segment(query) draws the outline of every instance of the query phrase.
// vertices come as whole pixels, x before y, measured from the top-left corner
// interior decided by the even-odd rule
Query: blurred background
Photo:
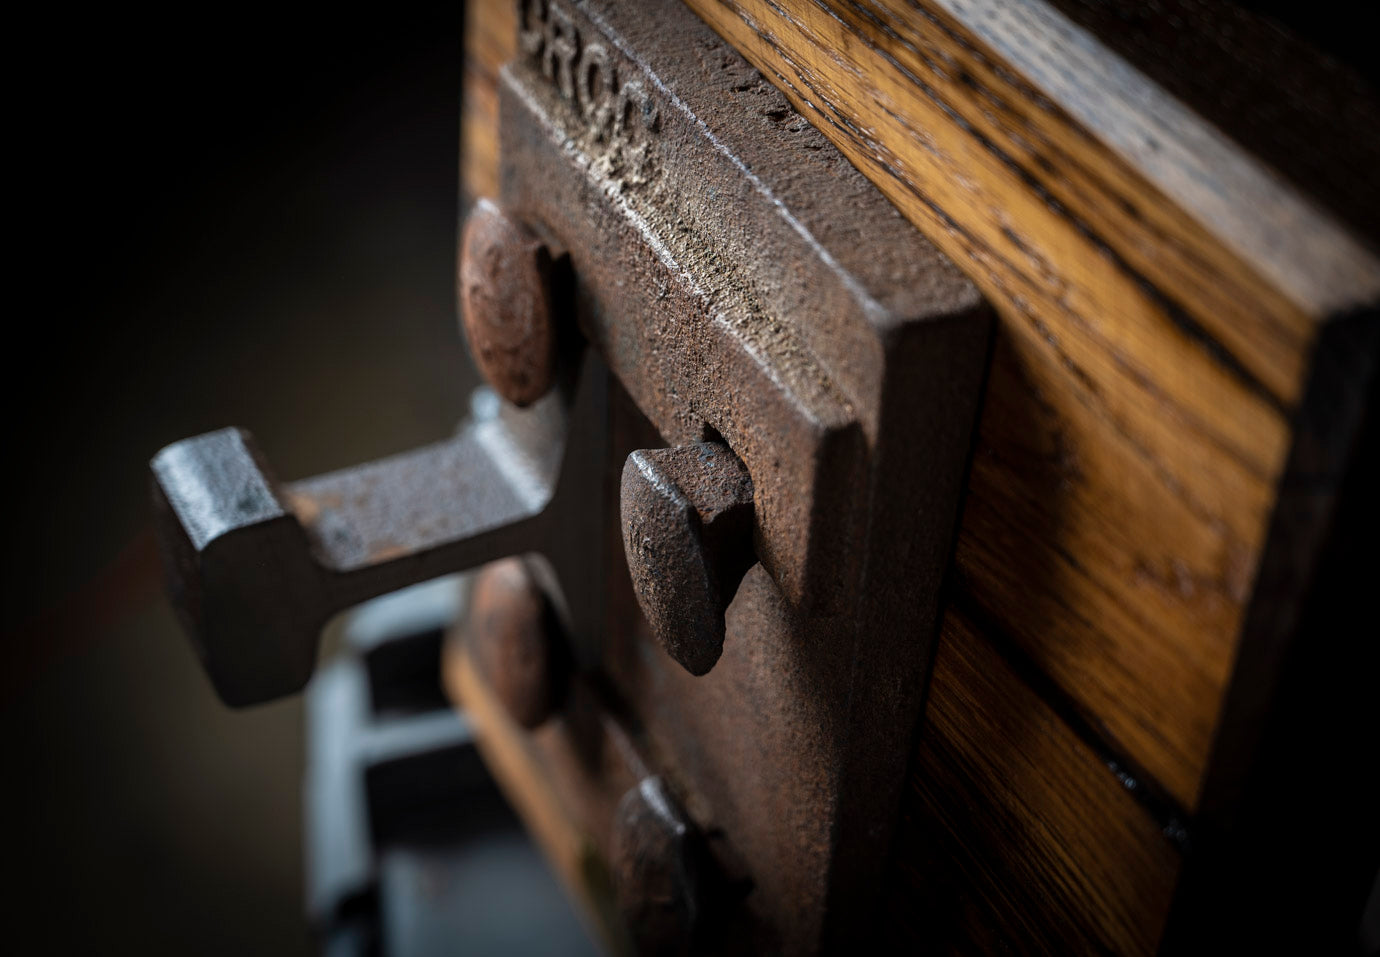
[[[159,594],[157,558],[148,532],[147,461],[163,444],[227,424],[248,427],[285,480],[314,474],[441,438],[455,426],[474,381],[455,323],[453,291],[462,8],[307,14],[240,6],[188,19],[119,7],[16,24],[11,37],[28,49],[17,85],[11,216],[19,254],[4,386],[11,425],[3,586],[3,755],[7,936],[25,952],[290,954],[313,952],[303,913],[301,780],[304,748],[300,699],[234,713],[220,705]]]

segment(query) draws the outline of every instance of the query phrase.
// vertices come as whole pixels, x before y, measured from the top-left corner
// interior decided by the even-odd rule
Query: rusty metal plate
[[[603,560],[610,571],[599,675],[612,710],[626,717],[643,758],[709,843],[718,872],[748,875],[740,895],[720,894],[694,940],[737,949],[808,953],[842,944],[862,928],[897,810],[908,747],[922,695],[986,358],[990,317],[975,288],[730,48],[676,3],[524,3],[519,60],[503,70],[500,87],[503,206],[571,261],[580,327],[632,401],[611,403],[610,471],[636,448],[721,441],[751,475],[753,561],[727,610],[721,658],[696,678],[659,649],[633,598],[617,530],[606,529]],[[618,482],[606,481],[606,515],[618,512]]]
[[[231,429],[170,445],[152,463],[171,597],[226,701],[248,704],[298,689],[311,672],[319,630],[329,615],[371,596],[508,555],[525,558],[487,569],[465,627],[464,696],[510,716],[489,756],[538,833],[569,821],[562,860],[613,944],[657,952],[817,952],[855,944],[866,931],[922,698],[987,356],[990,316],[976,289],[750,67],[675,0],[523,3],[519,57],[500,78],[502,197],[478,208],[462,243],[460,295],[472,349],[495,389],[453,440],[292,485],[277,483],[247,435]]]

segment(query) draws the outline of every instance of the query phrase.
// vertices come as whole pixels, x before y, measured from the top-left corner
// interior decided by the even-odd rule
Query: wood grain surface
[[[1290,434],[1287,416],[1298,398],[1318,323],[1373,296],[1377,273],[1366,249],[1323,212],[1052,9],[1038,4],[867,4],[691,0],[691,5],[788,94],[794,104],[981,286],[1001,314],[1001,331],[957,560],[975,599],[1078,706],[1108,743],[1190,811],[1194,808]],[[1316,254],[1339,264],[1325,290],[1281,269],[1290,256]]]
[[[1328,39],[1331,47],[1356,45],[1363,38],[1347,36],[1360,20],[1348,20],[1342,5],[1231,3],[1206,0],[1053,0],[1053,5],[1161,88],[1310,196],[1331,215],[1373,241],[1380,236],[1380,181],[1372,173],[1380,164],[1380,106],[1373,93],[1378,71],[1351,51],[1352,61],[1345,65],[1322,54],[1276,22],[1255,15],[1243,7],[1263,8]],[[1352,67],[1366,69],[1367,76],[1359,76]]]
[[[895,852],[898,870],[910,876],[888,886],[895,930],[938,949],[974,947],[994,933],[1007,946],[1057,953],[1152,954],[1169,907],[1179,865],[1179,851],[1126,786],[1010,666],[961,610],[950,609],[935,661],[930,703],[916,738],[919,748],[908,801],[911,811],[901,825]]]
[[[465,644],[463,623],[452,630],[443,649],[442,674],[446,694],[464,708],[475,729],[476,743],[488,768],[567,890],[578,902],[591,932],[614,957],[634,953],[617,912],[610,878],[597,848],[607,845],[608,833],[592,834],[587,830],[588,822],[607,822],[611,827],[615,809],[625,790],[636,783],[636,777],[626,776],[612,747],[593,770],[570,758],[580,752],[569,743],[585,731],[571,728],[579,719],[566,714],[547,722],[534,733],[528,733],[514,721],[479,673]]]
[[[498,71],[512,56],[515,50],[517,30],[516,4],[510,0],[471,0],[466,4],[464,27],[464,57],[460,157],[461,197],[465,206],[481,197],[496,198],[499,193],[498,100],[497,90]]]

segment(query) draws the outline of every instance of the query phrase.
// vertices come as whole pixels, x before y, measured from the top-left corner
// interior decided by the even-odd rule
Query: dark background
[[[220,706],[158,594],[158,570],[147,528],[147,460],[165,443],[232,423],[252,430],[281,477],[291,480],[440,438],[456,424],[473,380],[453,316],[462,7],[430,9],[323,10],[318,15],[263,7],[197,8],[194,17],[109,8],[13,25],[10,42],[22,48],[10,126],[13,281],[8,301],[5,392],[9,437],[0,684],[3,712],[4,925],[22,952],[261,954],[307,952],[311,943],[302,915],[300,792],[303,723],[297,700],[234,713]]]

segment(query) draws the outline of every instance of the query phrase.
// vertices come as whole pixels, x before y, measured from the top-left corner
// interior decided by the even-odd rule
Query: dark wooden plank
[[[1380,523],[1375,497],[1380,478],[1380,313],[1368,312],[1327,326],[1315,356],[1312,382],[1295,422],[1295,441],[1280,493],[1194,824],[1194,849],[1178,891],[1165,952],[1220,953],[1225,950],[1362,954],[1360,919],[1380,867],[1380,815],[1376,814],[1373,758],[1380,722],[1375,703],[1380,647],[1374,639],[1374,554]]]
[[[635,784],[612,744],[601,752],[601,759],[587,766],[571,756],[583,753],[574,742],[590,732],[579,723],[591,711],[578,707],[581,717],[563,714],[530,733],[516,723],[477,670],[465,643],[462,624],[455,626],[444,647],[442,670],[446,692],[474,725],[477,744],[486,765],[571,896],[575,899],[590,930],[612,956],[633,954],[614,900],[611,879],[598,849],[607,845],[617,805],[627,788]],[[588,693],[582,688],[577,693],[584,699]],[[600,834],[589,829],[602,825]]]
[[[690,0],[690,5],[755,63],[828,137],[983,288],[1000,315],[999,345],[957,557],[977,600],[1076,703],[1107,741],[1190,810],[1194,807],[1290,437],[1288,415],[1299,396],[1318,324],[1377,293],[1380,273],[1365,246],[1259,163],[1045,4],[787,2]]]
[[[516,47],[517,24],[515,3],[510,0],[471,0],[466,5],[464,31],[465,52],[463,79],[460,162],[461,193],[463,201],[471,202],[477,198],[498,196],[499,182],[498,111],[497,82],[499,68],[513,57]]]
[[[1153,5],[1133,0],[1053,0],[1054,6],[1169,93],[1320,202],[1334,216],[1374,242],[1380,237],[1380,182],[1372,172],[1380,166],[1380,106],[1375,98],[1375,59],[1358,48],[1346,51],[1366,59],[1346,65],[1321,54],[1285,28],[1244,8],[1261,7],[1286,14],[1286,26],[1306,28],[1338,47],[1339,33],[1350,29],[1352,47],[1368,31],[1364,8],[1336,3],[1214,2],[1210,0],[1161,0]],[[1356,69],[1370,71],[1369,83]]]
[[[895,931],[938,951],[983,953],[1008,948],[1016,952],[1149,954],[1156,948],[1180,863],[1177,848],[1136,798],[1066,723],[1027,685],[960,609],[950,606],[939,642],[929,699],[918,737],[919,751],[910,782],[909,810],[898,835],[887,906]]]

